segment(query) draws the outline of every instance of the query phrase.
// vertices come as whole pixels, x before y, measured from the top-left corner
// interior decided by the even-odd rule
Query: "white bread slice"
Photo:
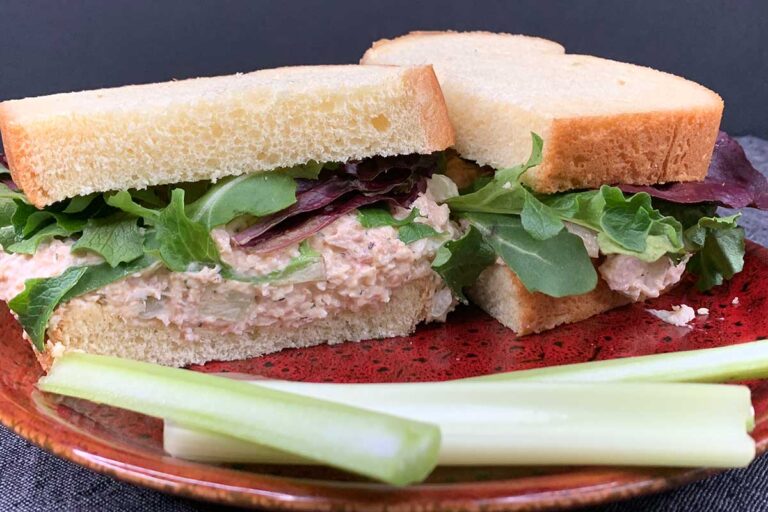
[[[395,39],[377,41],[360,60],[365,64],[433,65],[443,90],[457,138],[455,149],[465,158],[497,168],[514,166],[526,160],[530,150],[530,132],[534,131],[544,138],[544,155],[542,165],[528,172],[526,177],[536,190],[547,193],[577,188],[595,188],[607,183],[653,184],[665,182],[701,180],[705,176],[722,114],[723,102],[717,94],[691,81],[648,68],[590,56],[569,54],[557,43],[519,35],[482,33],[416,32]]]
[[[47,370],[56,358],[69,351],[84,351],[88,353],[110,355],[179,367],[215,360],[235,360],[253,357],[290,348],[306,347],[326,343],[335,343],[409,335],[415,330],[416,325],[427,318],[435,288],[432,276],[413,281],[394,291],[389,303],[358,311],[347,311],[295,328],[272,326],[258,329],[246,335],[227,334],[195,328],[194,333],[198,338],[193,341],[187,340],[184,332],[173,326],[166,326],[156,320],[137,321],[120,317],[118,313],[96,302],[81,301],[61,306],[57,312],[58,321],[49,328],[46,352],[35,352],[43,368]]]
[[[257,71],[252,73],[52,95],[0,103],[0,130],[13,178],[34,205],[40,207],[77,195],[169,183],[212,179],[304,163],[310,160],[336,161],[373,156],[433,152],[453,145],[454,135],[436,78],[430,66],[408,67],[346,65],[294,67]]]
[[[528,291],[516,275],[505,264],[494,264],[481,273],[476,283],[467,291],[470,299],[505,326],[513,330],[519,336],[548,330],[562,324],[576,322],[606,311],[632,302],[629,298],[609,289],[606,283],[600,278],[596,288],[585,294],[560,298],[551,297],[541,293]]]

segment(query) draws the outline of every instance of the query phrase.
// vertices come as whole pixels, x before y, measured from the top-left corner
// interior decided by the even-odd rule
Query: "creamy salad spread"
[[[447,205],[438,205],[427,191],[411,205],[419,210],[417,221],[426,223],[445,236],[425,238],[407,245],[400,240],[395,229],[388,226],[366,229],[361,226],[355,213],[345,215],[308,239],[309,246],[321,255],[325,274],[322,279],[292,284],[254,284],[224,279],[217,268],[206,268],[196,272],[174,273],[158,265],[65,303],[54,314],[49,325],[54,327],[68,309],[92,301],[111,309],[128,321],[158,321],[181,328],[189,339],[194,339],[194,328],[203,327],[239,334],[256,327],[275,325],[294,327],[344,311],[357,311],[370,305],[387,303],[395,290],[417,279],[431,278],[435,289],[429,320],[443,320],[456,304],[450,291],[432,270],[430,265],[440,244],[455,233],[456,228],[450,219]],[[99,256],[75,255],[70,252],[73,240],[55,240],[40,247],[33,256],[0,252],[0,299],[7,301],[22,291],[26,278],[59,276],[69,267],[103,262]],[[258,254],[232,241],[233,231],[218,227],[212,233],[223,261],[237,271],[254,276],[264,275],[283,268],[300,253],[297,245],[267,254]],[[406,217],[410,210],[401,209],[395,217]]]
[[[604,261],[598,268],[601,277],[606,282],[610,289],[622,294],[635,301],[658,297],[667,290],[680,281],[685,270],[688,259],[686,256],[676,264],[669,256],[663,256],[654,262],[647,262],[632,256],[620,254],[612,254],[606,256]],[[572,223],[565,222],[566,229],[581,238],[591,258],[598,258],[600,253],[596,232]]]
[[[355,213],[346,214],[308,239],[309,247],[322,256],[322,277],[304,282],[255,284],[225,279],[215,267],[192,272],[171,272],[159,264],[75,299],[58,307],[49,324],[54,327],[67,310],[93,301],[112,310],[127,321],[157,321],[180,328],[188,339],[195,339],[195,328],[203,327],[229,333],[242,334],[256,327],[280,325],[290,328],[328,317],[342,311],[357,311],[370,305],[387,303],[396,289],[418,279],[430,278],[435,288],[428,320],[443,321],[456,304],[455,297],[429,266],[444,239],[455,238],[460,227],[451,221],[448,205],[438,205],[429,189],[407,209],[399,208],[396,217],[405,218],[413,207],[419,210],[417,221],[430,225],[443,236],[420,239],[410,244],[402,243],[394,227],[363,228]],[[22,291],[26,278],[58,276],[72,266],[97,264],[103,261],[98,255],[71,253],[72,240],[54,240],[40,246],[34,255],[0,253],[0,300],[8,301]],[[675,264],[667,255],[651,263],[626,255],[608,255],[597,269],[610,288],[634,300],[657,297],[680,280],[685,269],[686,259]],[[262,276],[285,267],[300,254],[298,245],[265,254],[255,252],[234,242],[235,225],[228,228],[215,228],[211,234],[218,247],[222,261],[237,271],[250,276]],[[596,258],[600,255],[595,232],[566,222],[567,229],[582,239],[590,257]]]

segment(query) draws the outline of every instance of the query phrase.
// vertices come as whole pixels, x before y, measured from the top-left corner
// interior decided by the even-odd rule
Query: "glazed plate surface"
[[[712,474],[713,470],[603,467],[510,468],[502,467],[440,468],[424,484],[403,488],[395,488],[354,478],[332,470],[314,467],[274,466],[229,467],[197,464],[169,457],[162,450],[162,422],[120,410],[71,399],[59,400],[36,391],[35,384],[41,373],[32,352],[4,304],[0,308],[0,422],[32,442],[61,457],[125,481],[184,496],[242,506],[287,510],[363,510],[367,511],[480,510],[543,510],[599,503],[665,490]],[[517,340],[513,333],[474,308],[461,308],[447,324],[424,326],[411,337],[285,351],[269,356],[234,362],[217,362],[193,369],[208,372],[238,372],[274,378],[324,382],[394,382],[443,380],[537,367],[718,346],[768,338],[768,249],[749,243],[745,271],[711,293],[701,294],[688,280],[667,295],[647,304],[626,306],[588,320]],[[665,324],[645,312],[645,308],[669,309],[673,304],[710,308],[710,315],[695,318],[692,329]],[[761,454],[768,448],[768,382],[753,382],[752,387],[757,424],[753,433]]]

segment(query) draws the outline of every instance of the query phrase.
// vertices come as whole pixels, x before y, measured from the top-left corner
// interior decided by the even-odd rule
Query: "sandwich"
[[[434,65],[456,133],[455,153],[448,157],[446,174],[455,180],[461,193],[445,201],[464,230],[459,239],[447,242],[438,257],[438,267],[454,268],[446,281],[463,300],[467,296],[503,324],[522,336],[580,320],[621,305],[660,296],[684,279],[694,279],[702,291],[721,284],[742,269],[745,243],[737,214],[717,216],[717,206],[768,208],[768,185],[764,176],[752,167],[737,142],[718,130],[724,105],[719,95],[692,81],[648,68],[585,55],[568,54],[557,42],[527,36],[489,33],[417,32],[390,40],[377,41],[365,54],[360,63],[390,65]]]
[[[457,302],[431,265],[441,245],[459,234],[446,205],[437,205],[445,150],[454,144],[454,135],[436,78],[430,66],[403,67],[345,65],[272,69],[243,74],[43,96],[0,103],[0,128],[5,152],[0,190],[0,295],[18,319],[44,367],[69,350],[111,355],[175,366],[251,357],[285,348],[410,334],[419,322],[443,319]]]

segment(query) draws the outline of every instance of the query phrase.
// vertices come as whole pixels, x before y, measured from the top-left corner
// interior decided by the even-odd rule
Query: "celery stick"
[[[629,381],[648,382],[723,382],[764,378],[768,378],[768,339],[722,347],[623,358],[540,368],[487,375],[462,380],[469,381],[515,381],[582,382]]]
[[[272,389],[247,383],[200,373],[111,357],[72,353],[64,356],[56,362],[48,375],[39,381],[38,386],[43,391],[86,399],[178,422],[195,428],[230,436],[234,439],[260,444],[396,485],[402,485],[423,480],[435,466],[440,442],[440,430],[433,425]]]
[[[585,464],[735,467],[745,466],[754,457],[754,442],[746,431],[753,414],[747,387],[704,384],[660,384],[656,383],[588,384],[495,382],[459,382],[400,384],[325,384],[278,381],[255,381],[253,386],[285,391],[370,409],[419,421],[429,421],[439,425],[443,437],[438,463],[446,465]],[[166,422],[165,448],[171,455],[194,460],[231,462],[296,463],[304,461],[255,445],[189,428],[183,423]]]

